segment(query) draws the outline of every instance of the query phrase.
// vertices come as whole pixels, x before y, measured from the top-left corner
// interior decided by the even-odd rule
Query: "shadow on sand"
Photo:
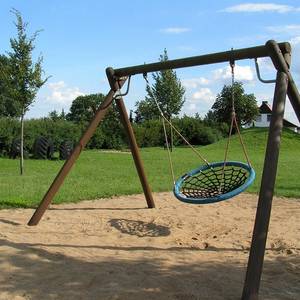
[[[122,259],[122,247],[109,247],[116,252],[110,261],[104,260],[103,257],[93,258],[93,262],[61,254],[54,249],[50,252],[44,249],[42,244],[17,243],[8,241],[0,238],[0,265],[9,264],[12,268],[2,270],[0,280],[0,299],[9,299],[12,295],[34,300],[47,299],[157,299],[193,300],[212,299],[240,299],[246,267],[233,260],[223,264],[219,261],[209,262],[198,265],[188,263],[166,266],[164,262],[165,258],[158,252],[155,259],[147,257],[147,251],[142,259]],[[294,255],[287,257],[279,257],[271,262],[266,260],[264,267],[264,273],[261,288],[261,299],[299,299],[300,293],[300,286],[299,282],[300,274],[300,258]],[[286,272],[295,272],[294,280],[286,280]],[[179,254],[171,249],[166,249],[170,255]],[[51,245],[56,246],[58,250],[66,245]],[[126,249],[132,252],[135,247]],[[158,251],[153,247],[150,251]],[[180,251],[188,251],[182,247]],[[204,254],[201,250],[198,255]],[[90,251],[87,246],[85,251]]]

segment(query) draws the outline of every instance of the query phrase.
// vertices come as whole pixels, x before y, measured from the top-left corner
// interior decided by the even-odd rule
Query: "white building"
[[[272,109],[271,107],[268,103],[268,101],[263,101],[261,106],[259,108],[259,114],[253,124],[254,127],[269,127],[272,113]],[[285,119],[283,121],[283,126],[292,130],[297,133],[300,133],[300,127],[292,123]]]

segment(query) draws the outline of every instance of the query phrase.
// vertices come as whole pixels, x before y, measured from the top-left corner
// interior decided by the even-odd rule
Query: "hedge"
[[[60,142],[67,140],[76,143],[80,138],[88,123],[81,123],[77,124],[73,122],[61,119],[55,120],[48,118],[35,119],[25,120],[24,127],[24,146],[31,154],[34,141],[37,137],[43,136],[52,140],[56,149],[58,149]],[[172,121],[174,125],[187,139],[192,145],[204,145],[212,143],[227,135],[228,126],[223,124],[207,124],[199,118],[185,116],[181,118],[177,118]],[[108,118],[102,122],[89,142],[86,148],[93,149],[120,149],[128,145],[124,131],[120,123],[116,122],[112,119]],[[138,124],[132,123],[139,147],[159,146],[163,146],[165,142],[163,127],[161,120],[150,120]],[[20,130],[20,122],[16,119],[2,117],[0,120],[0,155],[7,155],[13,140],[19,138]],[[184,141],[173,131],[174,145],[183,145]],[[170,128],[167,123],[167,132],[170,137]]]

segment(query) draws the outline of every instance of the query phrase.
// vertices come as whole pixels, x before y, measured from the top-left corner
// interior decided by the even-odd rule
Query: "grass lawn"
[[[54,203],[69,202],[126,194],[142,193],[141,187],[130,152],[116,153],[95,150],[83,151],[54,200]],[[19,160],[12,160],[0,157],[0,207],[32,207],[37,205],[40,201],[63,164],[62,161],[25,160],[25,175],[19,176]],[[282,139],[280,158],[275,194],[281,196],[300,198],[300,185],[298,181],[300,177],[300,158],[299,154],[300,142],[300,136],[285,129]],[[167,152],[161,148],[143,148],[141,153],[150,185],[154,192],[172,190],[172,182],[168,160]],[[264,157],[267,134],[267,129],[250,129],[243,132],[243,137],[247,147],[251,161],[256,171],[257,175],[255,182],[247,191],[257,193],[259,189]],[[178,147],[173,151],[172,155],[175,173],[178,177],[191,169],[198,167],[202,163],[190,148]],[[226,139],[198,149],[210,162],[223,160]],[[242,150],[237,137],[232,137],[229,159],[245,161]]]

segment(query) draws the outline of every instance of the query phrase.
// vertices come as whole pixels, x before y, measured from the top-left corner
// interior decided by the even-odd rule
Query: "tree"
[[[109,148],[120,147],[122,139],[121,132],[121,127],[119,115],[115,106],[113,103],[102,122],[100,128],[98,128],[96,134],[92,138],[91,143],[97,144],[98,146],[100,145],[99,141],[94,141],[99,137],[104,138],[102,145],[105,148]],[[93,94],[81,96],[77,97],[72,103],[70,109],[70,113],[66,115],[67,120],[83,125],[86,125],[86,123],[90,122],[102,102],[104,101],[105,97],[103,94],[99,93],[100,94]]]
[[[241,82],[235,82],[233,86],[234,94],[234,103],[237,121],[239,126],[247,124],[254,120],[259,113],[256,99],[254,94],[245,94],[244,89]],[[218,94],[215,102],[212,107],[212,109],[207,116],[207,118],[215,120],[220,123],[222,122],[226,123],[230,125],[232,116],[232,86],[223,85],[224,86],[220,94]]]
[[[145,120],[155,119],[159,119],[159,112],[156,105],[155,100],[156,99],[160,108],[164,114],[167,119],[170,120],[174,116],[178,115],[185,101],[184,96],[185,90],[180,81],[177,77],[176,72],[172,70],[164,70],[153,74],[154,83],[151,88],[147,85],[146,92],[147,90],[147,95],[144,100],[142,100],[136,103],[136,121],[141,122]],[[163,62],[168,60],[167,50],[165,48],[163,55],[160,55],[159,61]]]
[[[178,115],[180,112],[185,100],[184,96],[185,90],[177,76],[175,71],[168,69],[170,70],[163,70],[153,74],[154,83],[151,88],[148,84],[146,88],[147,94],[144,100],[136,103],[136,121],[141,122],[145,120],[157,119],[160,115],[157,105],[157,103],[164,116],[171,122],[172,117]],[[164,49],[164,53],[160,57],[159,61],[162,62],[169,60],[168,59],[167,49]],[[172,127],[170,127],[170,131],[171,151],[173,147],[173,138]]]
[[[8,53],[9,57],[9,91],[8,93],[10,98],[14,100],[18,109],[18,115],[20,118],[21,128],[20,137],[21,143],[20,147],[21,151],[20,160],[20,173],[23,174],[23,156],[24,134],[24,119],[25,113],[29,110],[29,106],[35,101],[35,97],[39,89],[44,85],[48,78],[42,80],[42,72],[43,74],[42,63],[43,59],[40,55],[35,63],[33,62],[32,53],[35,48],[34,43],[39,32],[38,30],[30,37],[28,37],[26,32],[28,24],[24,22],[19,11],[13,9],[12,12],[16,17],[17,38],[10,38],[10,43],[12,51]]]
[[[129,120],[131,124],[132,122],[133,124],[133,110],[130,110]]]
[[[135,122],[138,123],[142,123],[143,121],[147,121],[155,119],[158,119],[160,115],[156,105],[153,99],[149,99],[145,98],[144,100],[138,101],[137,100],[136,105],[137,109],[135,111]]]
[[[81,96],[79,96],[74,100],[73,101],[70,108],[70,112],[71,113],[67,114],[67,119],[77,123],[84,122],[89,122],[95,114],[99,106],[103,101],[105,97],[103,94],[99,93],[100,94],[93,94]]]
[[[211,125],[209,124],[214,124],[216,121],[216,114],[211,110],[209,110],[206,115],[205,114],[204,121],[205,123]]]
[[[49,112],[48,116],[51,120],[55,121],[62,120],[66,120],[66,116],[64,111],[63,108],[60,114],[59,113],[59,112],[55,110],[54,110],[50,112]]]
[[[7,117],[14,117],[18,116],[18,112],[19,110],[18,105],[19,104],[14,101],[14,99],[10,97],[9,92],[10,87],[9,86],[11,83],[9,79],[9,73],[10,61],[8,57],[4,55],[0,55],[0,116]]]

